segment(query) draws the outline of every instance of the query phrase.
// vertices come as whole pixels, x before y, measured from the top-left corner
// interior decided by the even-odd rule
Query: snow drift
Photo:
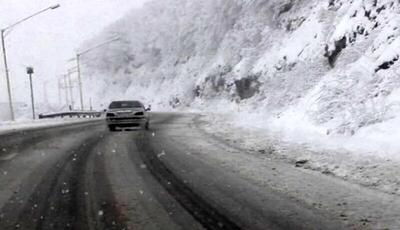
[[[239,111],[257,114],[266,121],[284,126],[314,126],[325,135],[355,135],[362,128],[399,120],[400,84],[399,60],[400,48],[400,2],[396,0],[284,0],[165,0],[149,2],[143,9],[135,10],[83,46],[95,44],[109,38],[119,36],[121,40],[85,56],[84,74],[89,77],[88,82],[100,82],[90,88],[93,97],[100,98],[105,102],[118,98],[138,98],[161,108],[202,109],[231,113]]]

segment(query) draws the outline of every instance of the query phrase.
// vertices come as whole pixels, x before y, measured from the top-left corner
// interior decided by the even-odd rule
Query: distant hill
[[[122,40],[89,55],[84,70],[90,77],[91,82],[101,81],[93,86],[93,95],[106,101],[118,97],[130,97],[144,100],[161,108],[202,109],[225,112],[234,112],[239,105],[241,111],[264,114],[266,118],[285,119],[308,119],[313,125],[326,127],[327,133],[354,134],[358,129],[397,118],[399,111],[400,65],[398,61],[400,52],[400,2],[395,0],[284,0],[164,0],[149,2],[142,10],[135,10],[88,43],[92,44],[111,37],[120,36]]]

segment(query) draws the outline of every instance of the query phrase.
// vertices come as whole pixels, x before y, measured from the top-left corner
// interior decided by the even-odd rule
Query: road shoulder
[[[317,209],[331,213],[332,218],[339,218],[351,228],[393,228],[400,225],[399,215],[400,211],[400,200],[398,196],[385,193],[346,181],[331,175],[326,175],[316,171],[306,169],[287,162],[285,159],[273,158],[265,154],[241,148],[239,141],[237,145],[233,145],[206,131],[201,127],[205,125],[200,119],[198,115],[178,116],[175,126],[169,127],[174,138],[175,146],[180,146],[181,149],[187,149],[193,155],[211,165],[222,168],[262,188],[271,188],[290,197],[294,200],[312,206]],[[186,142],[181,140],[182,136],[189,137]],[[213,124],[207,124],[210,131]]]

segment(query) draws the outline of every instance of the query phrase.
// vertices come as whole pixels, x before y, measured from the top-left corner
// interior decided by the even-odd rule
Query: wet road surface
[[[0,138],[0,229],[246,229],[345,229],[344,222],[325,211],[314,207],[265,186],[261,187],[235,174],[236,169],[230,171],[211,160],[207,160],[202,153],[216,151],[229,157],[230,152],[221,147],[225,143],[217,143],[215,139],[201,135],[195,129],[193,118],[183,119],[186,115],[167,113],[154,113],[152,119],[150,131],[141,130],[118,132],[109,132],[104,121],[98,120],[60,127],[34,130],[4,135]],[[202,146],[189,145],[192,142]]]

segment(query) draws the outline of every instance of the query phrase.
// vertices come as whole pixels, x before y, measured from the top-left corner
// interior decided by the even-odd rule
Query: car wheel
[[[150,127],[149,122],[148,120],[145,125],[145,129],[148,130],[149,130]]]
[[[109,131],[113,132],[116,131],[116,127],[112,125],[107,126],[109,127]]]

